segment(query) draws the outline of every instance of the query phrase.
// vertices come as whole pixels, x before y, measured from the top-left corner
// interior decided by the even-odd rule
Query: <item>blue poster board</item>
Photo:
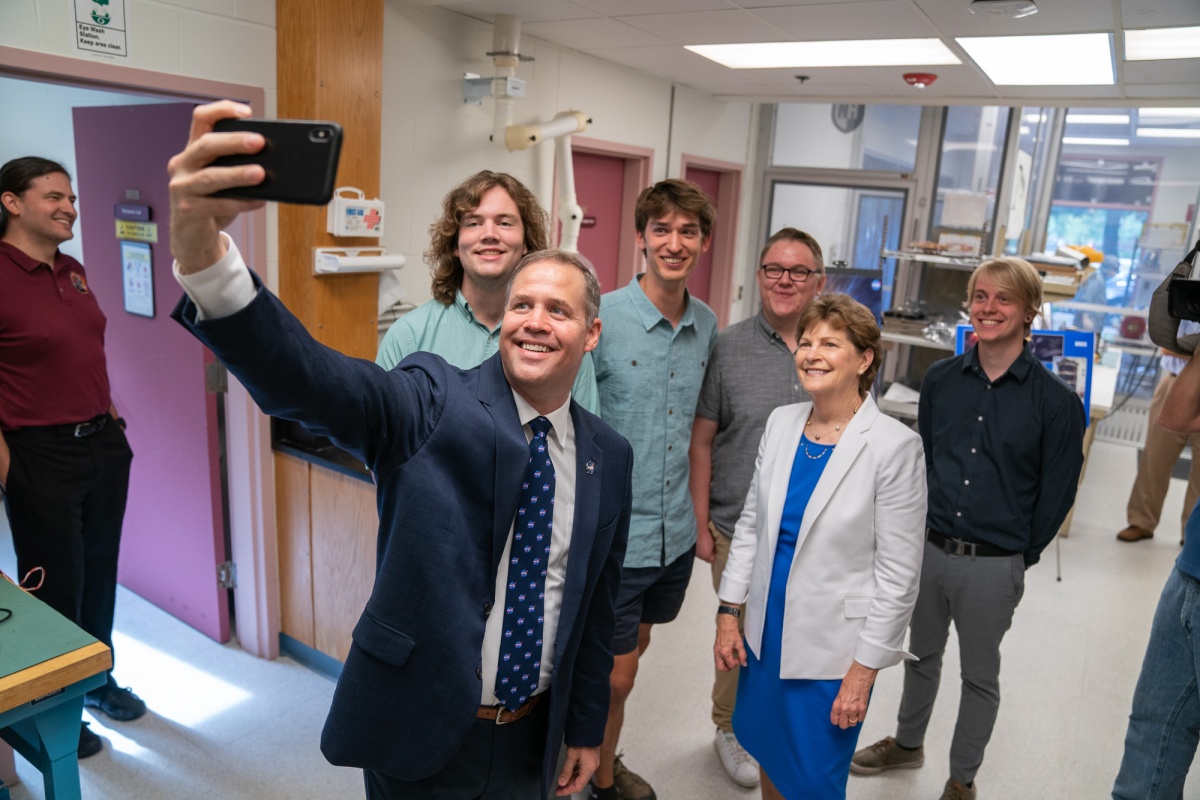
[[[1090,408],[1095,346],[1095,336],[1094,332],[1042,330],[1031,330],[1029,345],[1034,357],[1071,387],[1083,402],[1086,422],[1090,425]],[[976,343],[973,327],[959,324],[956,329],[956,354],[961,354]]]

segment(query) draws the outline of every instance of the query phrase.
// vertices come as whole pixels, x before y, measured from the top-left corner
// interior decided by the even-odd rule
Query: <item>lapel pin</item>
[[[588,460],[585,466],[587,474],[594,474],[595,465],[594,461]]]

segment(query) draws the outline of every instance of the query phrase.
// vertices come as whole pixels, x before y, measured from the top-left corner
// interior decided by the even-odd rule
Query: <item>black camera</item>
[[[1176,278],[1169,283],[1168,296],[1168,312],[1170,316],[1176,319],[1200,322],[1200,279],[1192,279]]]

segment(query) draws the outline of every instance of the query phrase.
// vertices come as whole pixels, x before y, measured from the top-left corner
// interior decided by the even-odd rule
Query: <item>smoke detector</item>
[[[918,89],[923,89],[930,85],[937,80],[938,75],[931,73],[907,73],[903,74],[903,78],[907,84]]]
[[[1037,8],[1033,0],[971,0],[969,7],[970,12],[975,14],[1004,17],[1015,19],[1025,17],[1037,13]]]

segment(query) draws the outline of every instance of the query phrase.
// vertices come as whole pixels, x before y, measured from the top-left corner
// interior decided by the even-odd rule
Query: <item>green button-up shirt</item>
[[[604,295],[601,300],[602,335],[598,347],[593,351],[601,417],[629,440],[634,452],[633,505],[625,567],[663,567],[686,553],[695,544],[696,524],[688,484],[688,452],[693,418],[708,359],[717,336],[716,316],[703,302],[689,296],[683,317],[675,328],[643,293],[638,276],[626,287]]]
[[[397,320],[386,333],[378,351],[376,363],[388,371],[413,352],[429,352],[440,356],[452,365],[464,369],[474,368],[498,351],[500,324],[491,329],[476,319],[462,292],[458,290],[453,304],[445,305],[436,300],[430,300]],[[572,397],[584,408],[596,414],[598,403],[593,361],[589,352],[584,357],[572,390]]]

